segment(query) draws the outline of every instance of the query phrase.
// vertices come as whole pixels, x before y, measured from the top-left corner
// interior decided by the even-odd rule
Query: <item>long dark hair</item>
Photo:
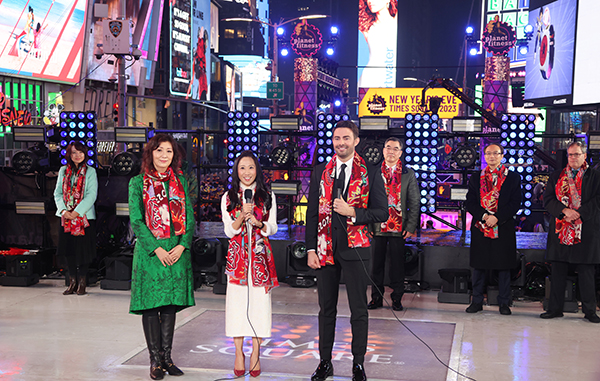
[[[153,162],[153,151],[159,147],[161,143],[165,142],[169,142],[171,144],[173,152],[173,158],[170,166],[173,170],[175,174],[179,173],[181,162],[181,157],[182,155],[177,143],[171,135],[165,134],[157,134],[151,138],[145,146],[142,157],[142,173],[146,173],[154,169],[155,170]]]
[[[83,143],[79,142],[74,142],[70,144],[69,144],[66,149],[66,153],[65,157],[67,161],[67,165],[71,167],[72,169],[76,169],[78,167],[73,161],[71,157],[73,150],[76,150],[81,152],[84,153],[84,159],[81,165],[86,165],[86,149]]]
[[[256,180],[255,178],[256,188],[254,194],[254,203],[259,206],[264,204],[264,210],[270,210],[271,206],[271,191],[264,181],[264,176],[259,161],[252,151],[247,150],[242,152],[236,159],[233,167],[231,187],[228,192],[228,196],[230,201],[227,211],[230,212],[242,204],[239,198],[240,180],[238,173],[238,169],[240,160],[247,157],[251,158],[254,162],[256,170]]]

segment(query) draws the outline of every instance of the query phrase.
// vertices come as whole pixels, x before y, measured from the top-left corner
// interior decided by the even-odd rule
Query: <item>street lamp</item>
[[[268,26],[272,28],[273,33],[269,34],[273,37],[269,39],[269,47],[272,52],[272,58],[271,81],[276,82],[278,78],[278,54],[279,56],[278,47],[278,40],[275,34],[281,34],[279,30],[283,31],[283,29],[278,29],[282,26],[295,21],[300,20],[317,19],[330,17],[327,15],[314,14],[316,15],[312,15],[302,16],[283,21],[283,19],[278,23],[272,23],[260,19],[246,18],[225,18],[220,21],[234,21],[257,22]],[[278,99],[273,99],[273,111],[274,115],[279,115],[278,103]]]

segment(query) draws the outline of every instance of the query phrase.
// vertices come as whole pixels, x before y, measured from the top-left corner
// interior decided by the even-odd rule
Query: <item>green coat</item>
[[[143,202],[143,173],[129,180],[129,210],[131,225],[137,239],[134,250],[131,292],[130,313],[137,314],[142,314],[145,310],[163,306],[172,305],[178,306],[179,310],[195,305],[193,290],[193,276],[190,250],[195,227],[193,205],[189,197],[188,184],[182,176],[178,176],[184,187],[186,199],[186,231],[184,235],[180,236],[173,235],[169,238],[157,240],[145,224],[145,212]],[[172,266],[164,266],[153,251],[159,247],[169,250],[179,244],[186,248],[178,261]],[[175,231],[171,223],[171,232]],[[168,190],[168,185],[164,187]]]

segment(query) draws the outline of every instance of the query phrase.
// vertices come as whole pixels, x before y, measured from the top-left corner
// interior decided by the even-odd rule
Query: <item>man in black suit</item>
[[[306,241],[308,252],[308,265],[316,271],[320,311],[319,316],[319,349],[321,361],[311,378],[312,381],[321,381],[333,375],[333,367],[331,362],[335,331],[340,275],[343,268],[351,313],[353,368],[353,381],[367,380],[363,365],[368,336],[368,316],[366,292],[368,283],[367,264],[370,254],[370,243],[366,224],[386,221],[388,217],[387,197],[380,169],[367,170],[364,160],[354,150],[359,142],[357,126],[350,121],[341,121],[333,128],[333,145],[336,153],[329,163],[319,165],[314,169],[311,180],[307,218]]]

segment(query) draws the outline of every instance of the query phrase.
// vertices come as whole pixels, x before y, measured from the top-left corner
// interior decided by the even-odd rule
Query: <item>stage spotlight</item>
[[[194,272],[200,271],[210,273],[218,273],[218,261],[222,259],[220,257],[222,246],[221,242],[216,238],[196,238],[193,240],[191,249],[192,255],[192,264]]]
[[[34,173],[39,167],[39,157],[32,152],[28,150],[24,150],[16,153],[12,158],[12,166],[18,174]]]
[[[331,26],[330,31],[332,35],[333,36],[337,36],[339,32],[339,28],[336,26]]]
[[[338,99],[337,98],[334,102],[334,106],[336,107],[340,107],[342,105],[342,101]]]
[[[376,165],[380,163],[383,158],[382,150],[378,145],[371,143],[364,146],[362,153],[362,157],[366,160],[368,164],[372,165]]]
[[[285,33],[285,29],[282,27],[278,27],[276,31],[276,32],[278,36],[283,36]]]
[[[458,166],[462,168],[468,168],[472,167],[475,163],[477,159],[477,155],[476,151],[473,147],[466,145],[458,147],[454,154],[454,158]]]
[[[528,51],[528,45],[524,44],[519,46],[519,53],[522,55],[527,55]]]
[[[471,26],[468,26],[465,31],[465,32],[467,36],[471,36],[473,34],[474,30],[475,29]]]
[[[280,54],[285,57],[289,55],[289,49],[286,47],[285,47],[280,50]]]
[[[478,54],[478,49],[476,47],[472,47],[471,49],[470,47],[469,54],[472,56],[474,56]]]
[[[126,176],[133,176],[140,172],[141,162],[139,158],[134,154],[130,152],[122,152],[117,155],[113,158],[112,165],[113,170],[117,175]]]
[[[334,49],[332,47],[328,47],[326,50],[326,54],[329,56],[332,56],[334,53]]]
[[[274,148],[270,156],[272,163],[277,166],[285,166],[290,164],[293,158],[293,152],[287,147],[283,145],[279,145]]]
[[[297,241],[292,244],[287,246],[286,265],[286,272],[288,275],[286,280],[289,285],[293,287],[310,287],[316,284],[316,280],[314,275],[314,271],[307,264],[307,251],[306,244],[301,241]]]
[[[532,37],[534,30],[534,29],[533,25],[529,24],[524,27],[524,33],[526,37]]]

